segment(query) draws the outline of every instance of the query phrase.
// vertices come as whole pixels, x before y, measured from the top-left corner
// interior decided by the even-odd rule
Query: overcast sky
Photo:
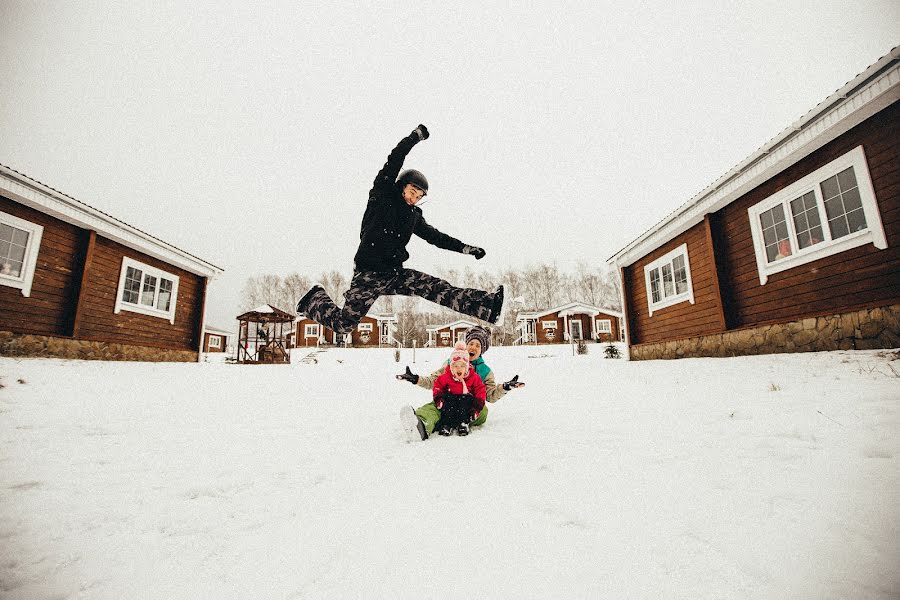
[[[596,267],[900,43],[900,1],[862,1],[684,2],[539,2],[497,8],[472,2],[334,4],[319,2],[50,2],[3,0],[0,4],[0,162],[226,269],[210,288],[208,313],[210,324],[232,328],[240,289],[249,275],[297,272],[312,276],[328,268],[350,274],[368,189],[390,150],[421,121],[432,135],[413,149],[405,165],[425,172],[431,185],[424,215],[436,228],[488,251],[483,261],[435,249],[414,237],[407,266],[431,272],[443,267],[499,270],[547,261],[569,271],[580,261]]]

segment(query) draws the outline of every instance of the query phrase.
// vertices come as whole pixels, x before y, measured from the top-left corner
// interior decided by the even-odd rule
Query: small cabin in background
[[[473,321],[462,319],[445,324],[427,326],[426,331],[429,337],[424,347],[451,347],[458,341],[465,341],[465,332],[478,324]]]
[[[574,302],[540,311],[519,312],[516,321],[516,329],[518,336],[513,344],[547,344],[566,343],[579,340],[621,341],[620,329],[622,321],[622,312]]]
[[[210,353],[229,352],[229,342],[233,343],[235,336],[234,332],[229,332],[224,329],[206,326],[204,330],[203,347],[202,352]]]

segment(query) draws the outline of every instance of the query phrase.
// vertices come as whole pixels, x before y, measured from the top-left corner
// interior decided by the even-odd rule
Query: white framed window
[[[608,319],[597,319],[597,332],[602,333],[611,334],[612,330],[612,321]]]
[[[358,331],[363,332],[367,332],[371,333],[373,329],[371,323],[359,323],[358,326]]]
[[[441,332],[440,334],[440,338],[449,340],[450,338],[450,332]]]
[[[127,257],[123,257],[115,309],[116,315],[123,310],[167,319],[174,324],[176,309],[179,281],[179,277],[169,273]]]
[[[888,248],[862,145],[804,177],[748,209],[750,224],[760,281],[763,286],[770,275],[869,243],[880,249]]]
[[[649,313],[650,317],[657,310],[683,302],[687,301],[693,304],[694,300],[687,244],[683,244],[644,267],[645,282]]]
[[[23,296],[29,297],[36,268],[36,264],[44,227],[6,213],[0,212],[0,285],[16,288],[20,290]]]
[[[220,349],[221,347],[221,337],[216,335],[211,335],[209,338],[209,348],[213,348]]]
[[[320,334],[319,331],[319,324],[306,324],[304,327],[304,338],[318,338]]]
[[[458,342],[462,341],[464,342],[465,340],[465,336],[466,330],[461,330],[456,332],[456,341]]]
[[[541,321],[542,329],[546,330],[549,329],[556,329],[559,323],[555,320],[551,320],[549,321]]]

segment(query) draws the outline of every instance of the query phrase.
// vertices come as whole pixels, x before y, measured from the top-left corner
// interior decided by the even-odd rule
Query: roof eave
[[[825,100],[663,220],[608,259],[607,264],[620,268],[629,266],[656,248],[681,234],[702,221],[705,215],[719,210],[806,156],[888,106],[900,98],[900,47],[897,47]]]
[[[224,272],[222,268],[203,260],[92,207],[47,186],[3,165],[0,165],[0,189],[14,200],[34,209],[81,228],[95,231],[102,236],[125,246],[186,270],[197,275],[213,278]]]

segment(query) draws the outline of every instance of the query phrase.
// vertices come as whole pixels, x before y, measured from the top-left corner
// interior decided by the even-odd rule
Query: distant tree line
[[[515,319],[519,312],[539,310],[572,302],[579,302],[603,308],[621,311],[618,276],[607,268],[593,268],[581,263],[574,272],[562,272],[554,265],[542,264],[518,270],[507,270],[497,273],[476,273],[470,269],[458,270],[439,270],[435,274],[456,286],[492,290],[503,283],[508,301],[508,313],[502,328],[495,328],[495,336],[501,344],[515,341]],[[293,314],[298,300],[313,283],[320,283],[339,306],[344,302],[343,293],[349,288],[349,277],[338,271],[327,271],[314,278],[295,273],[283,277],[269,274],[248,278],[241,293],[241,313],[266,303]],[[458,313],[418,298],[398,296],[379,297],[371,312],[395,312],[398,318],[396,336],[403,346],[411,346],[414,340],[420,347],[427,341],[426,326],[450,322],[462,317]]]

